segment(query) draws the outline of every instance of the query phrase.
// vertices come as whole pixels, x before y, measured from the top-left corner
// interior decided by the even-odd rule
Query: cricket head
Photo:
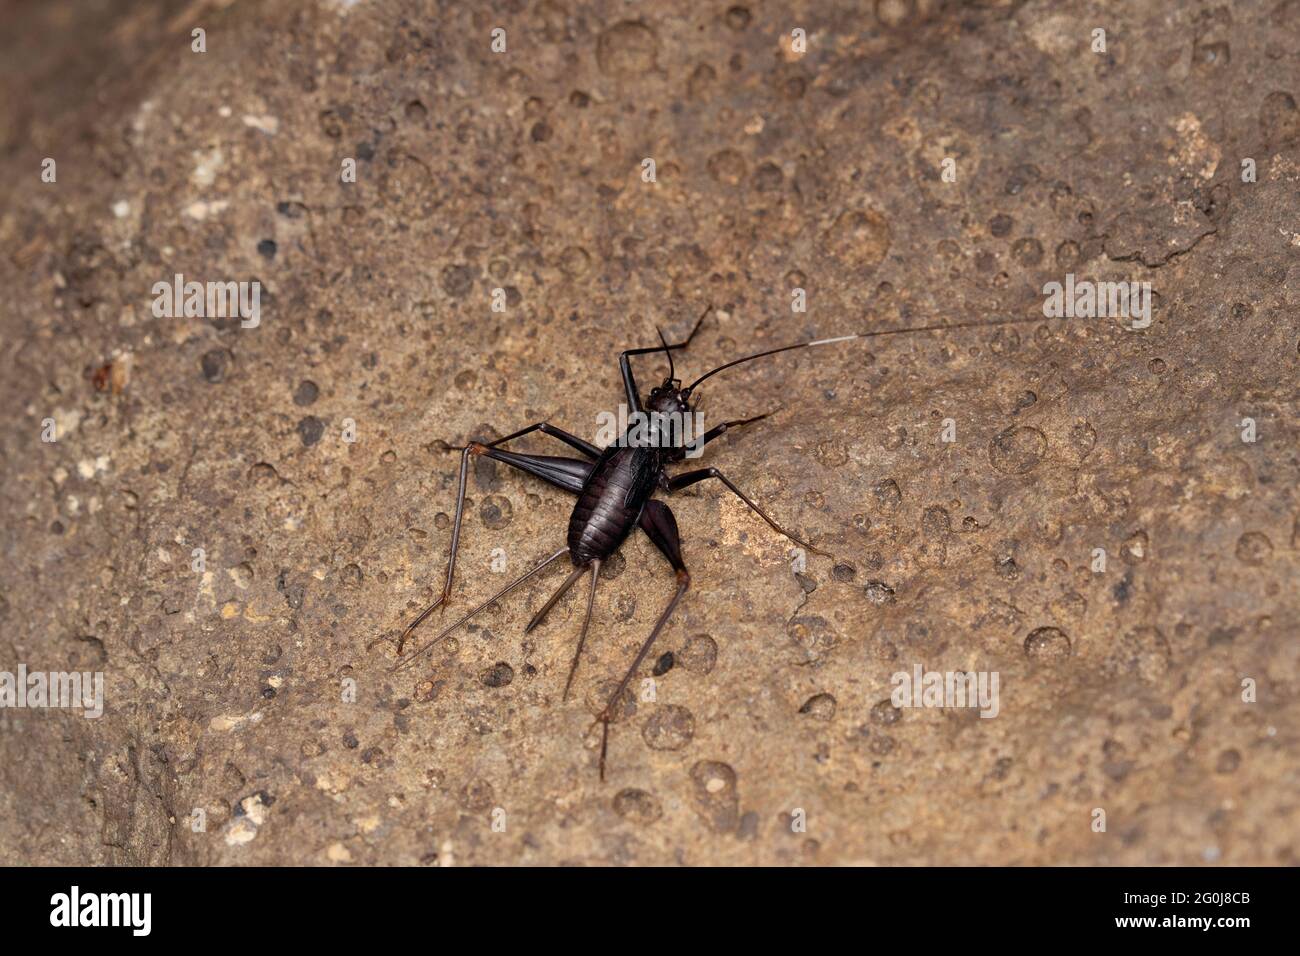
[[[682,388],[680,380],[671,378],[665,380],[662,384],[651,389],[646,404],[646,411],[652,414],[656,413],[667,416],[684,416],[693,411],[689,401],[691,394],[689,390]]]
[[[687,450],[699,442],[701,426],[694,408],[689,404],[690,392],[682,388],[679,379],[666,379],[663,384],[651,389],[646,405],[649,444],[659,449],[669,461],[679,461],[685,457]]]
[[[681,380],[675,377],[675,368],[671,348],[659,329],[660,339],[669,364],[668,374],[661,384],[651,389],[645,404],[650,444],[664,452],[668,459],[677,461],[685,457],[686,450],[701,439],[696,427],[698,423],[694,408],[690,403],[691,389],[682,387]]]

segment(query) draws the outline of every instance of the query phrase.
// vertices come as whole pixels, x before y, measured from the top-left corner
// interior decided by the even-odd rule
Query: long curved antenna
[[[661,328],[655,327],[661,341],[664,350],[670,364],[668,379],[672,381],[675,377],[675,371],[672,353]]]
[[[917,333],[1038,323],[1053,320],[1045,317],[1032,317],[988,321],[930,325],[909,328],[878,330],[806,342],[796,343],[760,352],[731,361],[709,371],[684,389],[683,393],[688,396],[701,382],[718,373],[734,366],[756,359],[792,350],[876,337]]]

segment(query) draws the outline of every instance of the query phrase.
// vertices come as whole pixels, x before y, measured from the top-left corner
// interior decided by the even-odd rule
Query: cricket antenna
[[[661,329],[656,326],[656,330],[659,336],[665,352],[670,364],[670,369],[668,377],[670,381],[675,379],[675,370],[671,348],[668,344]]]
[[[843,336],[793,344],[760,352],[728,362],[707,372],[684,389],[684,394],[689,395],[701,382],[718,373],[734,366],[756,359],[792,350],[876,337],[977,328],[988,328],[1012,325],[1039,323],[1051,320],[1041,317],[978,321],[947,324],[938,324],[908,328],[876,330]]]

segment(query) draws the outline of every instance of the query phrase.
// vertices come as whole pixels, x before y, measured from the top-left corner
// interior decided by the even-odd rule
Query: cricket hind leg
[[[392,667],[389,672],[393,673],[408,667],[460,626],[497,601],[512,592],[526,581],[569,552],[567,545],[498,591],[444,630],[427,643]]]
[[[581,460],[560,457],[527,455],[505,451],[497,446],[537,431],[556,437],[594,458],[599,457],[600,450],[576,437],[544,422],[535,424],[489,443],[471,441],[462,449],[447,575],[440,596],[420,612],[403,631],[396,645],[399,656],[411,634],[436,610],[449,600],[454,580],[463,516],[470,456],[488,457],[531,474],[557,487],[575,494],[582,490],[594,466]],[[371,642],[370,648],[383,637]]]
[[[570,433],[547,422],[539,422],[519,430],[505,437],[490,443],[490,447],[494,447],[538,431],[565,443],[582,453],[586,457],[594,461],[601,456],[601,449]]]
[[[653,499],[647,501],[638,523],[676,571],[677,589],[662,613],[619,684],[596,720],[603,725],[599,763],[600,779],[604,781],[608,746],[609,726],[612,719],[612,711],[648,654],[657,638],[690,586],[691,578],[682,558],[679,532],[674,515],[667,505]]]

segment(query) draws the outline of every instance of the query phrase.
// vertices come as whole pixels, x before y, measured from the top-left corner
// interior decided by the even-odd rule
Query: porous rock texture
[[[0,710],[0,862],[180,864],[1295,863],[1298,850],[1298,303],[1300,290],[1300,2],[969,0],[662,2],[335,0],[81,3],[6,3],[0,106],[0,323],[4,538],[0,562],[0,667],[104,673],[105,716],[62,710]],[[522,627],[563,575],[551,569],[395,675],[395,635],[441,589],[461,445],[545,420],[588,437],[620,401],[619,350],[684,335],[708,303],[716,307],[676,367],[686,377],[757,348],[872,329],[1042,316],[1046,283],[1076,280],[1150,283],[1151,325],[1111,316],[844,343],[729,370],[701,388],[706,425],[776,410],[710,446],[704,459],[830,557],[799,555],[715,481],[673,497],[694,585],[618,709],[603,783],[593,719],[673,590],[672,571],[639,531],[602,573],[593,627],[570,701],[560,699],[586,598],[581,585],[530,635]],[[454,604],[415,635],[420,642],[563,543],[572,497],[499,464],[473,461]],[[916,668],[999,676],[997,716],[962,707],[894,707],[892,675]],[[219,316],[154,316],[154,284],[185,280],[260,282],[260,323]],[[570,450],[534,434],[515,447],[552,455]],[[643,386],[664,374],[654,356],[638,365]]]

